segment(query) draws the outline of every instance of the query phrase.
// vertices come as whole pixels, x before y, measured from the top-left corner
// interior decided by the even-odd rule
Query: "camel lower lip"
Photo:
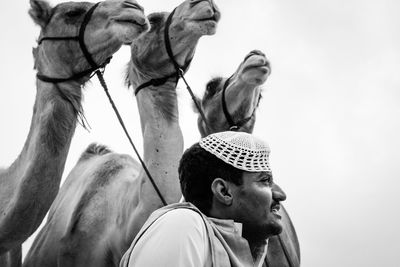
[[[253,69],[259,69],[261,71],[266,73],[269,72],[269,68],[267,66],[263,65],[249,65],[251,66],[246,66],[243,71],[247,71]]]
[[[265,66],[261,66],[263,67],[260,67],[260,70],[264,71],[265,73],[269,72],[269,68]]]

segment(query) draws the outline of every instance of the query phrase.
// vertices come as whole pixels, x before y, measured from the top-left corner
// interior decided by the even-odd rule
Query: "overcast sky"
[[[215,75],[230,75],[250,50],[259,49],[265,52],[272,65],[272,74],[265,85],[264,96],[257,114],[255,134],[268,141],[272,149],[271,162],[275,179],[287,193],[286,207],[296,227],[302,249],[302,267],[361,266],[399,266],[400,236],[399,182],[400,174],[400,18],[400,2],[395,0],[348,0],[344,1],[308,0],[215,0],[223,13],[216,35],[204,37],[200,40],[192,65],[186,77],[197,94],[201,96],[206,82]],[[0,22],[2,37],[0,48],[2,88],[0,92],[0,166],[9,166],[19,153],[28,133],[36,90],[31,51],[40,30],[28,17],[29,0],[23,1],[8,1],[2,7]],[[78,126],[73,139],[64,174],[68,174],[87,145],[95,141],[108,145],[117,152],[133,154],[98,82],[94,80],[86,89],[83,107],[92,129],[90,133]],[[123,71],[129,59],[129,50],[126,46],[116,54],[106,71],[106,80],[137,145],[141,146],[140,126],[134,97],[123,85]],[[199,139],[189,97],[181,82],[179,88],[180,117],[186,147]],[[173,0],[141,0],[147,14],[156,11],[170,11],[182,1]],[[24,254],[31,241],[24,246]],[[50,1],[54,4],[62,1]]]

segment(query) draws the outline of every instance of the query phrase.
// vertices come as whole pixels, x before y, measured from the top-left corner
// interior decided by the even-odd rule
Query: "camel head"
[[[51,37],[69,37],[78,36],[85,17],[88,12],[96,4],[87,2],[69,2],[58,4],[53,8],[44,0],[30,0],[31,7],[29,13],[35,23],[41,27],[38,47],[34,48],[35,66],[38,72],[49,77],[70,77],[75,74],[81,72],[90,68],[91,66],[85,57],[81,48],[77,40],[46,40],[42,38]],[[92,14],[89,18],[83,34],[83,40],[86,47],[94,62],[99,66],[103,63],[124,44],[129,44],[138,36],[149,29],[148,21],[144,14],[143,9],[135,0],[106,0],[98,4],[94,9]]]
[[[166,48],[165,30],[167,26],[169,36],[169,40],[174,60],[181,66],[187,66],[194,54],[197,43],[201,36],[206,35],[213,35],[216,31],[217,24],[220,18],[220,13],[213,0],[186,0],[175,8],[173,12],[153,13],[148,16],[151,27],[150,31],[142,35],[132,43],[131,49],[132,55],[131,62],[128,70],[129,82],[134,88],[150,80],[168,76],[177,72],[171,59],[168,54]],[[171,77],[170,82],[174,89],[176,86],[176,81],[175,77]],[[170,23],[167,25],[167,18],[172,15]]]
[[[229,130],[233,125],[237,126],[236,130],[250,133],[253,131],[255,120],[255,112],[261,98],[261,87],[265,82],[271,71],[270,65],[264,53],[255,49],[247,55],[234,73],[228,78],[218,77],[214,78],[207,83],[205,92],[203,98],[198,100],[206,119],[208,127],[200,115],[198,118],[198,127],[202,136],[217,132]],[[227,116],[225,114],[223,106],[223,98],[225,98]],[[229,117],[230,117],[233,123],[229,123]]]

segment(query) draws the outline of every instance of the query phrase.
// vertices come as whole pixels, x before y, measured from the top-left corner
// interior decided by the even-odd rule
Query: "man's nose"
[[[284,191],[276,184],[274,184],[272,188],[272,190],[273,196],[272,194],[273,199],[278,201],[282,201],[286,200],[286,195]]]

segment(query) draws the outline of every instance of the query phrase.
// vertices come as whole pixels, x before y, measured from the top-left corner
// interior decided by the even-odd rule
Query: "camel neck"
[[[141,91],[137,96],[138,107],[142,126],[143,144],[143,158],[160,192],[167,203],[174,203],[178,201],[181,196],[180,188],[178,178],[178,163],[183,151],[183,138],[179,123],[177,99],[175,88],[176,84],[169,81],[162,86],[156,87],[149,87]],[[121,206],[128,207],[120,210],[122,218],[127,218],[125,231],[121,230],[125,234],[121,236],[122,240],[115,242],[122,245],[126,250],[130,243],[138,232],[151,212],[162,206],[160,199],[155,192],[153,187],[150,183],[148,177],[142,176],[142,181],[132,182],[132,188],[126,192],[127,197],[121,198]],[[145,208],[140,211],[132,212],[138,209],[138,203]],[[134,198],[131,196],[134,191],[137,191]],[[141,195],[145,195],[147,197],[139,199]]]
[[[54,84],[37,81],[37,92],[30,129],[22,151],[16,160],[5,172],[0,175],[0,180],[4,182],[7,186],[0,186],[0,207],[5,207],[1,214],[7,214],[2,220],[1,229],[10,229],[0,235],[0,243],[6,244],[8,239],[22,243],[26,237],[24,233],[32,231],[38,227],[50,205],[57,194],[71,140],[75,129],[76,121],[76,114],[70,102],[61,97],[59,92]],[[58,89],[63,90],[65,95],[73,101],[79,102],[81,95],[79,85],[66,84]],[[18,214],[24,217],[24,220],[14,221],[18,218]],[[66,91],[75,89],[75,95]],[[25,197],[11,197],[14,195],[22,195]],[[30,210],[38,210],[36,212],[25,213]],[[25,228],[30,228],[27,232]],[[44,207],[39,209],[36,207]]]
[[[77,112],[80,111],[81,91],[79,83],[72,82],[56,84],[37,81],[37,94],[34,107],[34,111],[29,135],[27,143],[33,145],[39,142],[41,147],[47,155],[51,155],[57,157],[64,152],[65,148],[68,147],[75,129],[77,116]]]
[[[49,171],[53,168],[61,167],[61,172],[65,162],[66,155],[75,129],[77,115],[72,103],[80,106],[80,102],[81,94],[79,84],[66,83],[62,86],[37,80],[37,91],[29,133],[23,149],[17,160],[11,166],[17,169],[33,167],[37,168],[41,166]],[[58,166],[58,160],[62,166]],[[50,160],[53,164],[48,164]]]
[[[138,93],[137,98],[138,107],[141,119],[142,127],[148,122],[156,120],[165,123],[178,123],[179,116],[177,102],[176,85],[174,81],[168,81],[162,86],[149,86]]]

